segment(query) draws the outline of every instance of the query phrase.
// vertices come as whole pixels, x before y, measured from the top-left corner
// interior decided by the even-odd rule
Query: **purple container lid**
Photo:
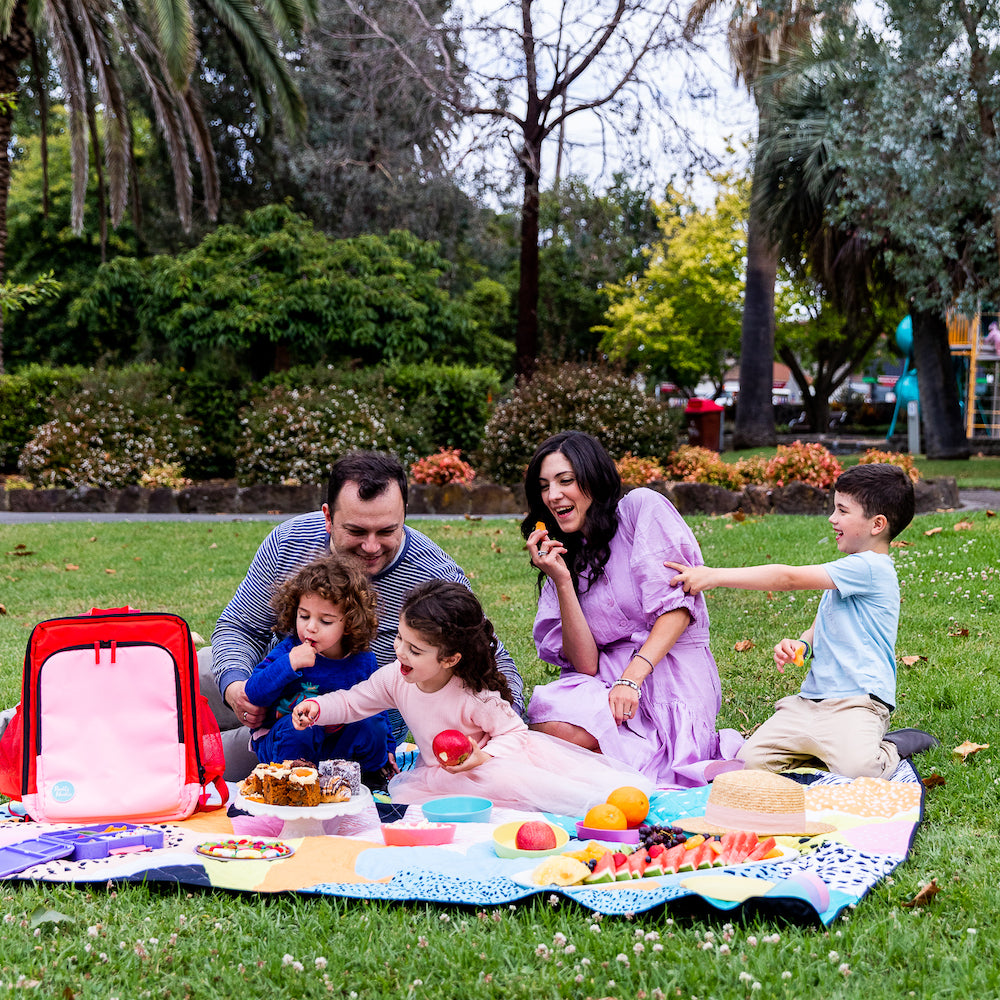
[[[585,826],[581,820],[576,825],[578,839],[591,839],[599,841],[621,843],[637,843],[641,840],[637,828],[622,830],[611,830],[591,828]]]

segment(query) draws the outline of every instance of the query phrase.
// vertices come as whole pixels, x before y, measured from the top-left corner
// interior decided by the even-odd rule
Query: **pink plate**
[[[601,842],[626,843],[637,843],[641,840],[637,828],[622,830],[609,830],[586,827],[581,820],[576,825],[578,839],[595,840]]]
[[[382,824],[381,828],[384,841],[388,846],[429,846],[447,844],[453,841],[456,829],[455,824],[409,825],[401,823]]]

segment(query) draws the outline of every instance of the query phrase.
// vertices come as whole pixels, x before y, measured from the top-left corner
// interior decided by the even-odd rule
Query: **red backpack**
[[[185,818],[198,809],[217,809],[228,800],[222,745],[217,723],[198,685],[197,663],[191,633],[185,621],[176,615],[116,608],[41,622],[31,632],[25,657],[21,703],[0,741],[0,792],[21,801],[30,818],[45,822],[158,822]],[[218,789],[220,802],[208,806],[210,784]]]

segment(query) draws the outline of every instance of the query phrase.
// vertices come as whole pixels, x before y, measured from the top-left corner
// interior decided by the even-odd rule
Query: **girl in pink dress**
[[[623,784],[636,786],[649,794],[653,785],[630,766],[606,759],[558,739],[530,731],[513,707],[511,692],[495,661],[497,638],[478,601],[464,585],[435,579],[413,589],[404,601],[394,648],[398,658],[349,690],[333,692],[300,702],[292,714],[296,728],[352,722],[395,707],[407,720],[420,751],[417,766],[392,778],[388,788],[393,802],[418,803],[443,795],[462,794],[484,796],[500,806],[579,816]],[[461,764],[447,766],[436,759],[431,748],[435,735],[450,728],[467,734],[475,748]]]
[[[521,527],[532,563],[539,571],[539,604],[533,632],[539,658],[559,668],[559,678],[534,688],[528,709],[531,727],[633,765],[661,788],[703,786],[714,774],[738,765],[731,762],[744,739],[734,730],[716,731],[716,718],[721,702],[720,677],[709,646],[709,623],[706,602],[671,584],[673,573],[662,565],[672,558],[687,565],[702,565],[701,551],[688,525],[664,495],[642,487],[625,494],[617,468],[601,444],[589,434],[567,430],[548,439],[537,450],[525,475],[525,490],[530,509]]]

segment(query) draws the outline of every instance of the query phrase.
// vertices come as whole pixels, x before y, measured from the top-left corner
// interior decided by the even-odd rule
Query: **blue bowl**
[[[473,796],[447,796],[425,802],[422,806],[424,817],[431,822],[488,822],[490,817],[493,804],[490,799]]]

